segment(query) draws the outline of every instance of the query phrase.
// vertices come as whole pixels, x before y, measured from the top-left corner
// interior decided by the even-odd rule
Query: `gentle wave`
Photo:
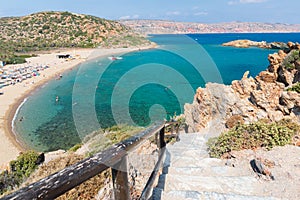
[[[12,130],[15,136],[17,136],[17,135],[14,129],[15,127],[15,121],[19,112],[19,111],[24,104],[25,104],[28,99],[29,98],[25,98],[18,107],[19,108],[17,108],[12,121],[11,124]]]

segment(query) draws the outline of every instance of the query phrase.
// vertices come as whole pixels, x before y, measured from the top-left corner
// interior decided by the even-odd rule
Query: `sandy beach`
[[[39,76],[35,76],[20,83],[4,87],[0,89],[4,94],[0,96],[0,137],[1,141],[0,150],[0,170],[8,167],[8,163],[19,155],[20,152],[26,150],[17,139],[12,130],[12,121],[17,109],[24,99],[29,95],[37,88],[44,84],[51,79],[55,78],[63,72],[72,68],[83,62],[99,57],[108,56],[139,50],[141,48],[118,48],[114,49],[80,49],[72,50],[72,49],[64,51],[45,54],[40,54],[36,57],[28,58],[26,64],[3,66],[7,69],[25,66],[28,65],[32,66],[45,65],[49,66],[49,68],[41,71]],[[70,54],[74,59],[68,60],[64,59],[60,59],[56,56],[59,54]],[[152,48],[153,46],[142,48]]]

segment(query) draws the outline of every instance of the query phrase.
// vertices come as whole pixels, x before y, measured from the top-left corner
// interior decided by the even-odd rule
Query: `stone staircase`
[[[257,195],[256,186],[258,181],[251,170],[246,171],[237,167],[226,166],[224,160],[209,158],[206,145],[206,136],[198,133],[180,134],[180,141],[172,145],[168,143],[166,156],[164,164],[163,173],[160,175],[157,187],[153,191],[152,199],[157,200],[161,199],[166,200],[200,199],[213,199],[217,200],[222,199],[239,200],[237,199],[248,200],[277,199],[272,197]]]

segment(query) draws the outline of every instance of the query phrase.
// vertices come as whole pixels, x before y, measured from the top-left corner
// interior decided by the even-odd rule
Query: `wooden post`
[[[159,137],[159,142],[158,146],[159,144],[159,149],[161,149],[165,147],[166,145],[164,138],[165,134],[165,127],[164,127],[160,130]]]
[[[170,130],[171,134],[171,136],[174,132],[174,124],[172,122],[170,126],[171,128],[171,132]]]
[[[180,122],[176,123],[176,142],[179,142],[180,140],[179,133],[180,135],[179,130],[180,124],[179,123]]]
[[[130,199],[130,192],[128,180],[127,156],[124,156],[119,163],[116,164],[112,169],[112,176],[114,192],[114,199],[119,200],[126,200]]]

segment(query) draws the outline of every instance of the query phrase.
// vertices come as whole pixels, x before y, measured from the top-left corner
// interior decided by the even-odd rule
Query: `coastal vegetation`
[[[282,64],[282,66],[289,70],[292,70],[298,67],[300,67],[300,50],[292,50],[286,57],[283,61]]]
[[[218,137],[209,139],[208,144],[209,153],[211,157],[220,158],[224,154],[233,151],[237,151],[245,149],[250,149],[265,148],[269,150],[276,146],[283,146],[292,142],[292,138],[300,132],[300,125],[291,121],[287,120],[282,120],[278,122],[273,122],[271,123],[267,120],[260,120],[260,121],[247,124],[239,124],[234,127],[228,131],[223,133]]]
[[[0,193],[1,195],[6,192],[11,190],[17,187],[27,178],[31,175],[38,166],[38,162],[39,154],[33,151],[29,151],[24,153],[23,153],[18,156],[17,159],[10,162],[10,171],[3,171],[0,175]]]
[[[121,125],[116,125],[106,129],[96,131],[88,135],[84,138],[83,143],[88,147],[89,151],[86,156],[94,155],[93,154],[103,150],[108,147],[119,142],[124,140],[136,134],[144,129],[143,127],[136,127],[123,124]]]
[[[104,47],[122,47],[137,46],[150,43],[145,38],[135,33],[129,28],[118,22],[104,19],[89,15],[78,14],[67,12],[41,12],[21,17],[10,17],[0,18],[0,60],[4,61],[9,64],[12,63],[20,63],[24,62],[24,54],[35,51],[50,50],[58,48],[93,48],[101,46]]]
[[[286,89],[289,91],[294,91],[298,93],[300,93],[300,82],[298,82],[290,88]]]

